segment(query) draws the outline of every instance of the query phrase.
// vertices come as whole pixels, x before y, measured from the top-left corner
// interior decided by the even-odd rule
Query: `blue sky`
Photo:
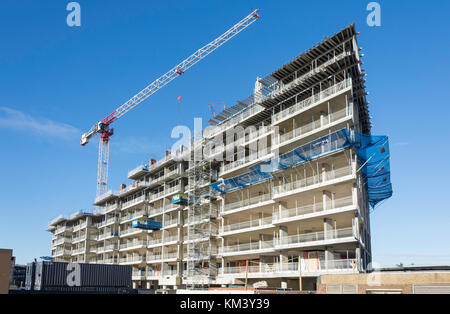
[[[388,134],[391,140],[391,162],[394,196],[382,204],[371,216],[374,261],[383,265],[403,264],[450,263],[449,239],[450,204],[448,200],[450,171],[448,165],[450,131],[447,122],[450,112],[448,102],[450,5],[448,1],[379,1],[382,10],[381,27],[369,28],[366,23],[368,1],[355,0],[315,2],[309,1],[80,1],[83,26],[71,28],[66,25],[66,1],[32,1],[2,0],[0,7],[0,247],[11,248],[21,264],[50,253],[50,234],[45,231],[48,222],[61,213],[67,215],[79,209],[91,208],[96,189],[97,141],[83,147],[78,144],[80,135],[156,78],[203,45],[215,38],[255,8],[260,8],[262,17],[259,21],[117,122],[111,146],[110,183],[115,190],[126,180],[127,171],[151,158],[161,159],[164,148],[171,147],[170,131],[179,122],[177,97],[182,96],[181,111],[183,123],[192,126],[194,117],[210,118],[208,103],[224,102],[228,105],[251,94],[256,76],[267,75],[308,48],[354,22],[361,33],[359,42],[363,49],[374,134]]]

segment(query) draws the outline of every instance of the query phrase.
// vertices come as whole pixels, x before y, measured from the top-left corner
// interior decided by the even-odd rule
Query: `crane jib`
[[[84,133],[81,138],[81,145],[84,146],[88,143],[89,139],[97,134],[103,134],[99,146],[99,158],[97,182],[97,199],[107,191],[108,179],[109,140],[109,136],[113,135],[113,130],[108,128],[112,123],[134,108],[156,92],[178,77],[182,75],[189,69],[249,26],[261,17],[257,8],[239,22],[229,29],[219,37],[201,48],[183,61],[153,82],[102,120],[94,125],[88,133]]]

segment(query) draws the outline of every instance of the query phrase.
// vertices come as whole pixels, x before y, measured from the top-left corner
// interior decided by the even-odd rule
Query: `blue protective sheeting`
[[[278,157],[258,164],[250,168],[251,171],[242,175],[212,184],[211,187],[220,193],[225,194],[258,183],[265,181],[271,178],[273,173],[282,170],[316,159],[328,154],[351,147],[355,148],[362,174],[366,181],[369,197],[369,203],[373,207],[381,201],[392,196],[392,186],[390,180],[389,149],[388,136],[376,136],[360,134],[342,129],[306,144]]]
[[[387,136],[374,136],[355,133],[356,152],[359,163],[362,167],[360,171],[365,179],[368,189],[368,196],[370,205],[374,207],[380,202],[391,197],[393,193],[390,177],[390,159],[389,140]]]

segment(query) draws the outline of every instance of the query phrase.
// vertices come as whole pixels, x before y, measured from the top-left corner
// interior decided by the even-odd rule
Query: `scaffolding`
[[[193,141],[191,157],[189,162],[188,177],[189,175],[187,218],[187,254],[186,258],[187,262],[187,281],[186,288],[193,289],[208,287],[214,280],[217,275],[217,265],[216,261],[217,247],[215,242],[218,232],[217,226],[218,208],[215,202],[216,198],[211,191],[211,185],[216,181],[218,173],[217,169],[218,163],[211,160],[207,160],[202,157],[202,151],[206,138],[201,140]]]

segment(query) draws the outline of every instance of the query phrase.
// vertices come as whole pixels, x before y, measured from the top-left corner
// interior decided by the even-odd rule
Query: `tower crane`
[[[186,72],[190,68],[245,29],[259,19],[259,11],[257,8],[239,22],[232,27],[219,37],[201,48],[146,87],[140,92],[115,110],[103,119],[93,125],[89,131],[81,135],[81,145],[85,146],[94,135],[100,134],[99,145],[98,163],[97,184],[97,191],[96,196],[97,198],[107,192],[108,186],[108,177],[109,147],[110,137],[114,134],[114,130],[109,126],[114,122],[148,98],[169,83]]]

